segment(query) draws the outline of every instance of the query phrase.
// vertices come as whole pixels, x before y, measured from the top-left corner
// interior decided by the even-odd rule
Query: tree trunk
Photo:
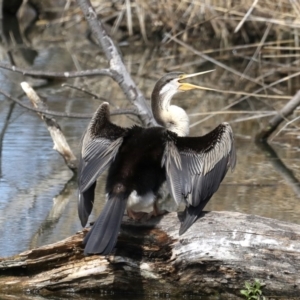
[[[118,291],[136,293],[167,293],[172,295],[185,293],[192,294],[221,294],[227,297],[240,294],[245,282],[257,278],[264,284],[263,291],[264,296],[282,296],[286,298],[300,295],[300,225],[287,223],[272,219],[232,212],[210,212],[205,214],[182,236],[177,235],[180,223],[176,213],[170,213],[162,217],[152,219],[146,222],[134,222],[125,217],[115,252],[109,256],[83,256],[82,238],[86,234],[86,230],[57,243],[30,250],[13,257],[0,260],[0,291],[11,292],[34,292],[45,293],[58,292],[63,293],[93,291]]]

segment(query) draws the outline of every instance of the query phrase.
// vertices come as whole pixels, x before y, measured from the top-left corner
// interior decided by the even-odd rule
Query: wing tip
[[[88,134],[89,132],[91,138],[93,138],[97,137],[97,136],[101,130],[110,120],[110,115],[109,104],[108,102],[104,102],[100,104],[100,105],[97,109],[92,118],[88,127]]]
[[[198,218],[199,216],[197,212],[198,209],[197,208],[199,207],[187,206],[184,213],[184,219],[182,223],[181,224],[179,231],[179,236],[185,233],[194,223]],[[201,213],[202,209],[200,212]]]

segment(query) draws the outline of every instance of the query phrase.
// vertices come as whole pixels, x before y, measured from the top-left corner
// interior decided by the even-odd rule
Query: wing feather
[[[98,138],[90,141],[85,150],[86,156],[82,158],[83,163],[83,167],[80,174],[80,188],[81,192],[86,191],[97,179],[109,166],[113,160],[121,145],[123,141],[123,137],[121,137],[114,141],[102,138]]]
[[[236,162],[236,154],[232,129],[228,123],[222,123],[212,131],[204,136],[198,137],[177,137],[167,142],[162,162],[166,168],[166,174],[169,190],[174,199],[178,203],[184,198],[187,204],[186,215],[180,231],[182,233],[189,228],[199,215],[206,204],[219,187],[229,168],[234,169]]]
[[[79,201],[78,199],[78,213],[83,227],[87,223],[88,217],[93,207],[94,197],[94,193],[97,178],[108,168],[115,157],[123,141],[123,138],[126,133],[126,129],[120,127],[110,122],[109,103],[102,103],[99,107],[92,118],[83,137],[81,145],[81,152],[78,173]]]

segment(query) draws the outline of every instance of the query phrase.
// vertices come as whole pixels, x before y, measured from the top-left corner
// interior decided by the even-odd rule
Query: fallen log
[[[287,298],[300,295],[300,225],[283,222],[277,220],[234,212],[207,212],[184,235],[178,236],[179,224],[177,213],[172,213],[144,222],[135,222],[124,217],[122,228],[114,253],[109,256],[83,256],[82,238],[88,230],[86,229],[65,240],[49,245],[27,251],[13,257],[0,259],[0,293],[17,293],[28,292],[44,294],[54,293],[74,293],[91,291],[104,292],[115,291],[113,292],[180,294],[218,294],[228,296],[238,296],[245,282],[258,278],[264,285],[263,292],[264,296],[283,296]]]

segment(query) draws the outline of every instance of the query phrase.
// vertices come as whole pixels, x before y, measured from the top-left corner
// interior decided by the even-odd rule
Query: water
[[[53,144],[45,125],[34,112],[29,112],[16,105],[11,108],[10,102],[0,96],[0,107],[1,158],[0,165],[0,238],[0,257],[7,257],[35,247],[58,241],[73,234],[81,228],[77,213],[76,181],[58,153],[52,149]],[[252,121],[232,123],[235,134],[238,159],[234,173],[229,172],[220,188],[207,205],[206,210],[227,210],[259,215],[300,224],[300,207],[298,187],[287,175],[278,169],[279,159],[271,158],[254,143],[253,138],[257,131],[266,124],[265,121]],[[39,40],[38,53],[34,67],[49,70],[56,66],[64,70],[74,69],[74,59],[79,59],[82,69],[103,66],[105,62],[97,47],[90,45],[87,40],[77,41],[74,33],[78,29],[75,25],[74,32],[68,32],[73,52],[69,51],[71,46],[63,43],[52,44],[45,39]],[[163,74],[163,69],[179,63],[176,59],[166,58],[166,53],[158,52],[150,53],[142,49],[136,52],[123,49],[124,59],[143,92],[149,97],[156,79]],[[38,92],[47,99],[47,103],[52,110],[92,113],[100,102],[80,92],[61,87],[61,82],[52,82],[46,86],[39,88]],[[220,110],[232,101],[218,94],[199,91],[177,96],[174,102],[187,109],[189,113],[213,111]],[[85,87],[102,97],[113,100],[114,104],[124,107],[129,105],[117,85],[108,78],[85,79],[81,78],[67,81],[73,84]],[[293,138],[287,139],[281,135],[272,145],[283,163],[291,170],[296,178],[300,178],[299,150]],[[80,139],[88,120],[57,118],[64,133],[74,152],[78,155]],[[15,95],[21,95],[19,83],[25,79],[20,75],[0,70],[0,87]],[[191,135],[203,134],[221,122],[226,121],[232,122],[241,116],[223,114],[214,116],[200,125],[192,128]],[[90,219],[91,221],[101,210],[103,203],[105,175],[98,183],[95,209]],[[131,117],[113,117],[113,121],[123,126],[129,126],[134,123]],[[217,85],[219,78],[215,76],[207,77],[198,80],[204,80],[204,84]],[[31,39],[33,47],[37,45],[38,35]],[[184,68],[185,72],[194,72],[195,68]],[[192,124],[202,117],[191,117]],[[82,51],[82,45],[90,46]],[[7,56],[3,54],[3,61],[7,60]],[[79,35],[84,30],[79,27]],[[22,59],[19,53],[15,58]],[[4,54],[7,49],[2,45]]]

